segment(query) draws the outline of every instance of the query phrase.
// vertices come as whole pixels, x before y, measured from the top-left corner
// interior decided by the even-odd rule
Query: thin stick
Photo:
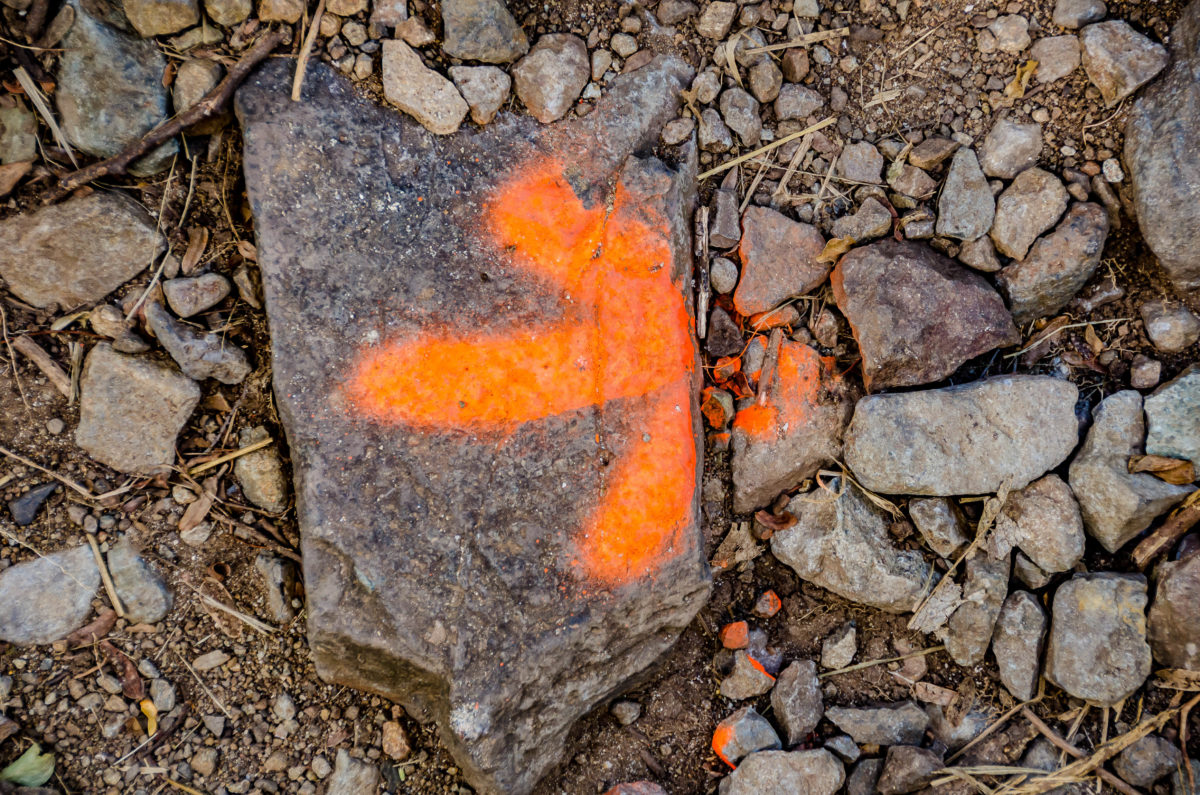
[[[91,501],[95,499],[93,494],[85,488],[77,483],[46,468],[41,466],[27,458],[26,458],[0,445],[0,453],[17,461],[25,465],[33,468],[57,480]]]
[[[7,326],[7,314],[2,305],[0,305],[0,330],[2,330],[4,340],[8,350],[13,370],[13,376],[18,388],[23,403],[27,409],[31,408],[25,392],[23,386],[18,370],[18,366],[13,347],[9,337]]]
[[[125,617],[125,611],[117,592],[106,563],[100,551],[97,540],[93,534],[85,533],[86,537],[95,559],[104,586],[114,610],[119,617]]]
[[[796,38],[783,43],[748,49],[743,52],[748,55],[753,54],[767,53],[800,46],[806,46],[830,39],[847,37],[849,33],[848,27],[834,29],[804,34]]]
[[[225,612],[240,620],[252,628],[264,635],[270,634],[278,631],[278,629],[226,605],[202,592],[196,591],[202,601],[210,606]]]
[[[1057,328],[1049,334],[1044,337],[1036,338],[1024,347],[1013,353],[1004,355],[1006,359],[1016,357],[1051,339],[1060,332],[1067,329],[1084,327],[1090,325],[1103,325],[1119,323],[1131,320],[1130,318],[1117,318],[1108,320],[1097,320],[1064,325]]]
[[[124,320],[128,324],[136,314],[159,281],[168,260],[172,255],[171,247],[168,240],[167,247],[152,278],[137,300],[126,314]],[[162,221],[170,191],[171,183],[174,175],[177,158],[173,157],[165,185],[156,222],[155,237],[157,238],[162,230]],[[152,265],[157,247],[153,246],[149,265]]]
[[[1132,559],[1139,570],[1145,570],[1150,561],[1165,551],[1200,521],[1200,491],[1195,491],[1172,513],[1166,521],[1149,536],[1139,543],[1132,554]]]
[[[178,659],[195,679],[215,706],[217,706],[231,721],[235,719],[226,708],[213,694],[189,663],[176,650],[172,649]]]
[[[698,175],[697,179],[702,180],[708,177],[724,171],[740,163],[772,150],[792,140],[825,128],[836,122],[837,117],[829,117],[817,123],[750,152],[732,159]]]
[[[274,443],[274,439],[268,438],[251,444],[232,452],[196,466],[187,470],[187,474],[194,475],[212,468],[224,463],[260,449]]]
[[[65,151],[74,166],[79,167],[70,145],[59,126],[38,86],[23,67],[18,67],[13,71],[21,86],[49,127],[59,147]]]
[[[744,213],[756,190],[767,170],[773,164],[774,154],[772,153],[768,159],[761,163],[759,168],[739,207],[739,214]]]
[[[263,60],[279,45],[290,37],[291,31],[286,27],[273,30],[254,44],[230,70],[226,77],[197,103],[183,112],[164,122],[115,156],[70,173],[61,178],[58,187],[48,194],[46,201],[56,201],[82,185],[103,177],[124,174],[132,162],[184,130],[221,112],[231,99],[235,90],[257,64]]]
[[[51,382],[56,389],[70,400],[72,396],[72,380],[43,348],[27,336],[18,336],[10,345],[25,356],[36,365]]]
[[[1045,694],[1045,679],[1040,679],[1038,693],[1034,698],[1016,705],[1007,711],[998,718],[976,737],[946,759],[946,763],[950,764],[965,754],[968,750],[988,737],[1004,724],[1015,714],[1023,708],[1041,701]]]
[[[696,213],[696,231],[700,260],[700,283],[698,287],[697,308],[697,337],[705,340],[707,332],[707,318],[711,292],[709,253],[709,211],[707,207],[700,207]]]
[[[1076,759],[1082,758],[1087,754],[1064,739],[1027,707],[1022,707],[1022,714],[1041,734],[1055,746]],[[1139,790],[1132,787],[1105,769],[1101,767],[1097,772],[1104,781],[1114,788],[1128,795],[1142,795]]]
[[[205,795],[204,793],[174,780],[169,777],[164,778],[165,783],[181,791],[188,793],[191,795]]]
[[[935,653],[944,649],[945,645],[940,645],[920,650],[908,654],[890,658],[867,661],[820,674],[817,678],[822,679],[832,676],[843,674],[879,665],[906,660],[911,658],[924,656]]]
[[[787,186],[811,146],[811,135],[805,135],[801,142],[793,154],[785,171],[784,177],[777,186],[772,197],[778,199],[786,194]]]
[[[295,102],[300,101],[303,81],[313,44],[321,22],[325,6],[325,0],[319,0],[316,10],[298,57],[291,93],[291,99]]]

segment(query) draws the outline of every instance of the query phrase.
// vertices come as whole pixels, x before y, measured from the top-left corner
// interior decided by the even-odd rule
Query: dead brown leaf
[[[831,238],[825,245],[822,251],[817,258],[815,262],[822,263],[836,263],[838,259],[851,249],[855,242],[853,238]]]
[[[257,262],[257,250],[254,244],[245,240],[241,240],[237,242],[237,247],[240,254],[247,260]]]
[[[101,640],[99,646],[106,656],[121,680],[123,695],[128,699],[135,701],[141,701],[145,696],[145,687],[135,665],[129,657],[121,652],[109,640]]]
[[[68,647],[75,647],[89,645],[95,643],[108,634],[116,623],[117,617],[115,611],[106,608],[96,619],[72,633],[67,638]]]
[[[206,227],[192,227],[188,233],[188,246],[182,259],[180,268],[184,275],[190,275],[198,265],[208,244],[209,232]]]
[[[1099,338],[1092,325],[1088,324],[1085,328],[1084,333],[1085,340],[1092,351],[1093,355],[1097,356],[1104,351],[1106,346]]]
[[[915,698],[926,703],[936,704],[945,707],[950,706],[959,695],[956,691],[929,683],[921,680],[913,686],[912,691]]]
[[[1178,459],[1155,455],[1136,455],[1129,458],[1127,470],[1131,473],[1149,473],[1168,483],[1175,485],[1188,485],[1195,481],[1196,477],[1194,466],[1190,460]]]
[[[216,485],[216,477],[210,477],[203,482],[203,491],[196,500],[189,505],[178,524],[178,533],[185,533],[196,527],[205,520],[215,501]]]
[[[1155,672],[1154,676],[1159,680],[1155,684],[1162,688],[1169,689],[1191,691],[1200,691],[1200,671],[1195,671],[1184,669],[1162,669]]]
[[[1038,61],[1030,59],[1018,67],[1015,78],[1005,87],[1004,92],[1005,96],[1015,99],[1023,98],[1028,87],[1029,83],[1039,64]]]

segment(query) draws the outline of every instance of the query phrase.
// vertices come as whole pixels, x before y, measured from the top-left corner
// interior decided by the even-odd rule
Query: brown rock
[[[741,279],[734,294],[734,304],[740,314],[749,316],[772,308],[790,296],[805,294],[819,286],[829,274],[830,264],[815,262],[825,246],[824,238],[814,226],[794,221],[778,212],[764,207],[750,206],[742,217],[742,236],[738,250],[743,267]]]
[[[1154,658],[1164,666],[1200,671],[1200,553],[1194,552],[1183,559],[1160,564],[1157,570],[1159,579],[1154,603],[1149,612],[1149,640]]]
[[[907,162],[918,168],[926,170],[939,166],[952,155],[961,145],[956,141],[949,139],[937,137],[932,137],[924,140],[910,151]]]
[[[382,75],[384,95],[389,102],[411,115],[426,128],[437,134],[449,134],[457,131],[470,108],[451,81],[439,73],[425,66],[419,54],[403,41],[390,39],[384,41],[382,47]]]
[[[1069,199],[1067,191],[1059,179],[1045,170],[1036,167],[1023,170],[997,200],[995,220],[989,234],[999,252],[1013,259],[1022,259],[1040,234],[1058,222],[1066,208]]]
[[[587,83],[590,75],[590,66],[587,48],[583,40],[571,34],[547,34],[540,37],[532,49],[512,69],[516,94],[529,109],[531,114],[542,123],[548,123],[561,118],[569,111]]]

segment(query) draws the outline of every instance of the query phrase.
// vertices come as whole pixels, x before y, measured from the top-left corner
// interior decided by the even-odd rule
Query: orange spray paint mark
[[[782,437],[785,432],[792,431],[809,421],[814,409],[820,404],[823,391],[836,383],[838,377],[834,371],[835,361],[832,357],[821,357],[810,347],[800,343],[785,342],[780,346],[775,380],[772,384],[759,384],[759,390],[768,389],[767,405],[754,404],[738,412],[733,421],[733,428],[755,438],[764,440]]]
[[[376,421],[428,432],[456,430],[501,437],[526,423],[626,398],[638,398],[624,407],[633,427],[613,468],[601,471],[601,500],[576,535],[575,562],[586,576],[613,587],[656,573],[662,565],[691,548],[683,530],[691,523],[696,461],[690,395],[694,351],[685,299],[671,278],[672,254],[666,222],[619,184],[610,213],[602,205],[587,209],[562,175],[563,163],[548,159],[518,174],[489,197],[482,221],[492,244],[510,252],[514,262],[559,297],[563,318],[539,326],[518,328],[509,326],[468,333],[446,327],[407,336],[361,352],[344,390],[355,410]]]
[[[723,723],[718,725],[714,733],[712,741],[712,749],[722,761],[732,769],[736,769],[736,764],[729,759],[724,752],[728,749],[729,745],[734,742],[735,738],[734,730],[732,726]]]
[[[749,641],[749,628],[746,621],[736,621],[725,625],[720,631],[719,636],[723,646],[728,649],[742,649],[747,648]]]

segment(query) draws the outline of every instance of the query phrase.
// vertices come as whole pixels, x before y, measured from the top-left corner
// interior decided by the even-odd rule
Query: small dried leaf
[[[245,240],[240,240],[237,244],[237,248],[242,257],[251,261],[257,262],[257,251],[255,245]]]
[[[1010,98],[1017,99],[1024,97],[1028,85],[1039,64],[1038,61],[1030,59],[1023,64],[1018,66],[1015,78],[1008,84],[1004,90],[1004,95]]]
[[[99,646],[120,677],[122,685],[122,692],[125,697],[134,701],[139,701],[145,697],[145,687],[143,681],[131,659],[120,651],[108,640],[101,640]]]
[[[1092,351],[1093,355],[1097,356],[1104,351],[1105,347],[1104,343],[1100,340],[1092,325],[1088,324],[1085,328],[1084,333],[1085,340]]]
[[[178,533],[185,533],[196,527],[205,520],[215,501],[216,484],[214,478],[209,478],[203,482],[204,489],[200,496],[188,506],[178,524]]]
[[[1167,689],[1194,691],[1200,691],[1200,671],[1195,671],[1184,669],[1163,669],[1155,672],[1154,676],[1159,680],[1156,684],[1160,687]]]
[[[817,258],[815,262],[822,263],[836,263],[838,259],[851,249],[855,242],[853,238],[831,238],[825,245],[822,251]]]
[[[93,644],[108,634],[116,623],[117,616],[114,610],[106,609],[93,621],[72,633],[67,638],[68,647],[74,647]]]
[[[23,787],[40,787],[48,781],[54,775],[55,759],[52,753],[43,754],[39,745],[35,742],[16,760],[0,771],[0,781],[7,781]]]
[[[1195,481],[1196,475],[1192,461],[1184,459],[1177,459],[1155,455],[1135,455],[1130,458],[1128,464],[1128,472],[1133,473],[1139,473],[1143,472],[1152,474],[1164,481],[1174,485],[1187,485]]]
[[[788,528],[796,524],[798,520],[793,514],[785,511],[778,516],[765,510],[760,510],[755,515],[755,521],[774,532],[777,532]]]
[[[140,709],[147,719],[147,735],[152,736],[157,732],[157,720],[158,712],[156,707],[151,699],[145,698],[139,704]]]
[[[921,701],[947,707],[958,697],[958,693],[954,690],[938,686],[928,682],[922,681],[916,683],[912,689],[914,697]]]
[[[190,275],[198,265],[207,246],[209,238],[209,230],[205,227],[192,227],[188,233],[188,246],[183,256],[180,268],[184,275]]]

